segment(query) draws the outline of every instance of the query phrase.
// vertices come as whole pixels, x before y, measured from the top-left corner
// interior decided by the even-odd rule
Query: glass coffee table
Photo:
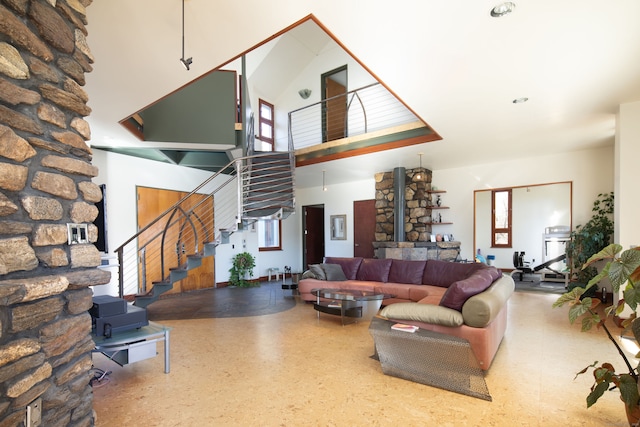
[[[354,323],[359,320],[370,321],[377,313],[381,306],[383,299],[392,297],[392,295],[368,291],[320,288],[311,290],[311,294],[317,297],[314,306],[319,318],[321,312],[341,317],[342,324]]]

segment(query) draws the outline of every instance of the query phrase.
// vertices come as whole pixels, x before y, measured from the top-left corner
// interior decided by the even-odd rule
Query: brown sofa
[[[311,266],[304,274],[298,285],[301,298],[306,301],[316,301],[310,291],[315,288],[326,288],[373,291],[393,295],[384,301],[380,315],[392,321],[415,325],[425,329],[458,337],[468,340],[482,369],[488,370],[506,330],[508,300],[514,290],[514,280],[494,267],[478,263],[458,263],[435,260],[417,261],[382,259],[348,258],[326,257],[325,263]]]

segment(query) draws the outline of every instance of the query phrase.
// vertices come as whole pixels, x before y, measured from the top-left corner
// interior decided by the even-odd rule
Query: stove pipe
[[[404,167],[398,167],[393,169],[394,207],[394,242],[405,242],[405,226],[404,222],[405,216],[405,189],[406,171]]]

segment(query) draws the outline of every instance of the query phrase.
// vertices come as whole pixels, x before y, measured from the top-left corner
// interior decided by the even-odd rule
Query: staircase
[[[229,236],[245,224],[262,219],[285,219],[295,210],[294,184],[294,155],[292,151],[259,153],[235,159],[207,180],[116,249],[119,265],[119,297],[134,296],[134,306],[145,307],[157,300],[160,295],[172,289],[175,283],[187,277],[188,271],[201,266],[203,258],[215,255],[217,245],[229,243]]]

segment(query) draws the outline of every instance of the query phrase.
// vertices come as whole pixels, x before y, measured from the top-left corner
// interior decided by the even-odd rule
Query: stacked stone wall
[[[405,216],[404,220],[406,240],[410,242],[426,242],[430,240],[432,218],[431,217],[432,195],[427,192],[431,190],[432,171],[422,168],[406,170],[405,187]],[[377,173],[375,177],[376,218],[375,242],[381,242],[394,241],[394,205],[395,193],[393,172]],[[418,172],[421,178],[418,179]]]
[[[93,303],[91,286],[108,283],[110,274],[96,268],[100,263],[100,254],[93,244],[97,239],[97,229],[92,223],[98,213],[94,203],[101,199],[101,190],[91,181],[99,172],[91,163],[92,153],[87,142],[91,136],[88,122],[84,119],[91,111],[87,105],[88,95],[84,90],[85,74],[92,70],[93,57],[86,42],[87,30],[86,8],[93,0],[0,0],[0,426],[23,426],[27,405],[38,398],[42,398],[42,426],[94,425],[89,373],[91,368],[91,318],[87,312]],[[88,225],[89,244],[67,245],[67,223],[84,223]]]

